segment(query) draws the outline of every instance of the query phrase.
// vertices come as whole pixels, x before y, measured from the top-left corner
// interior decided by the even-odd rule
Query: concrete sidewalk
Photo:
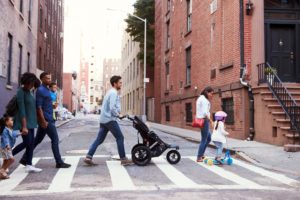
[[[277,171],[288,173],[297,176],[300,180],[300,152],[292,153],[294,152],[285,152],[283,148],[278,146],[262,143],[254,141],[245,141],[236,139],[228,138],[225,147],[232,151],[239,157],[261,167]],[[148,122],[151,129],[156,129],[161,131],[167,133],[181,137],[191,141],[199,143],[201,139],[200,131],[196,131],[174,127],[155,123]],[[213,143],[211,143],[210,146],[215,147]]]

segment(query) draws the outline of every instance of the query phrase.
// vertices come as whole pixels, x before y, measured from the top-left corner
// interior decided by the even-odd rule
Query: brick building
[[[78,105],[79,99],[77,85],[78,87],[77,78],[77,73],[73,72],[75,73],[64,73],[63,76],[63,106],[69,110],[70,112],[77,111],[78,109]]]
[[[267,84],[258,85],[258,65],[267,62],[277,69],[279,77],[288,90],[298,96],[300,87],[297,75],[300,71],[299,64],[299,41],[298,34],[299,1],[265,0],[207,0],[197,1],[188,0],[178,1],[168,0],[166,1],[155,1],[156,37],[155,42],[156,46],[155,53],[155,88],[161,89],[155,93],[156,105],[160,105],[161,109],[156,110],[156,121],[180,127],[191,128],[191,123],[195,114],[196,100],[203,88],[208,85],[214,88],[215,94],[212,102],[212,113],[222,109],[229,114],[226,123],[232,138],[246,139],[250,135],[255,135],[255,140],[281,145],[295,143],[299,140],[297,135],[291,133],[289,126],[291,122],[287,119],[288,115],[278,103],[278,99],[273,96]],[[287,48],[276,49],[278,44]],[[284,66],[289,66],[287,70]]]
[[[5,113],[5,106],[11,98],[15,94],[18,87],[21,74],[28,71],[36,73],[36,61],[37,25],[38,5],[37,1],[27,0],[29,1],[4,0],[0,0],[0,27],[1,25],[0,34],[0,79],[0,117]]]
[[[37,47],[37,59],[36,59],[38,70],[50,72],[52,76],[52,80],[58,84],[59,88],[62,88],[63,74],[63,40],[64,6],[64,0],[38,0],[38,23],[37,38],[38,42]]]

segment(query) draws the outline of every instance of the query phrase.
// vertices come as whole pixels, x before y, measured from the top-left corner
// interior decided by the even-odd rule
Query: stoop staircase
[[[259,87],[253,88],[253,92],[255,100],[255,113],[256,121],[255,119],[256,139],[270,143],[280,145],[284,145],[284,149],[287,151],[300,151],[300,83],[282,83],[279,78],[268,63],[258,65],[259,71]]]
[[[258,65],[259,87],[253,88],[253,92],[255,100],[255,112],[256,136],[258,140],[260,140],[279,145],[284,145],[284,149],[287,151],[300,151],[300,83],[283,83],[277,75],[273,68],[267,63],[262,64]],[[269,133],[272,133],[271,138]]]

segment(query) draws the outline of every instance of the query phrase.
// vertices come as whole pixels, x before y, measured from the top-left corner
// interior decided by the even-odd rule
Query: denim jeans
[[[215,140],[214,144],[216,145],[216,158],[221,158],[223,150],[223,143],[219,142],[216,142]]]
[[[87,156],[88,158],[92,158],[96,151],[97,147],[101,144],[102,144],[106,137],[108,132],[110,131],[116,139],[118,151],[121,160],[122,159],[126,158],[126,156],[124,146],[124,137],[122,133],[118,123],[115,121],[110,121],[110,122],[103,124],[101,122],[100,127],[97,137],[91,145],[88,152]]]
[[[26,148],[26,152],[25,152],[27,156],[26,159],[26,164],[28,165],[32,165],[33,152],[34,148],[34,129],[28,129],[28,134],[26,135],[22,135],[23,142],[16,146],[12,151],[13,155],[15,155],[22,151],[22,150]]]
[[[209,129],[210,121],[207,119],[206,118],[204,122],[204,126],[201,130],[201,141],[199,146],[197,158],[202,158],[200,157],[204,156],[205,151],[207,147],[211,140],[211,134]]]
[[[46,134],[48,135],[51,141],[51,144],[52,150],[56,163],[59,164],[63,163],[63,161],[62,161],[59,149],[59,139],[57,131],[55,124],[55,122],[49,122],[48,125],[49,126],[45,129],[39,126],[37,132],[36,136],[34,140],[34,148],[36,148],[36,146],[42,142]],[[22,159],[26,159],[28,155],[25,152]]]

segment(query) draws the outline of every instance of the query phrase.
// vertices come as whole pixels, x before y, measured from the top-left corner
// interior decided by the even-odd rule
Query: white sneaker
[[[32,173],[31,172],[35,173],[43,171],[42,170],[42,169],[34,167],[35,166],[30,165],[26,165],[26,169],[24,170],[28,173]]]

